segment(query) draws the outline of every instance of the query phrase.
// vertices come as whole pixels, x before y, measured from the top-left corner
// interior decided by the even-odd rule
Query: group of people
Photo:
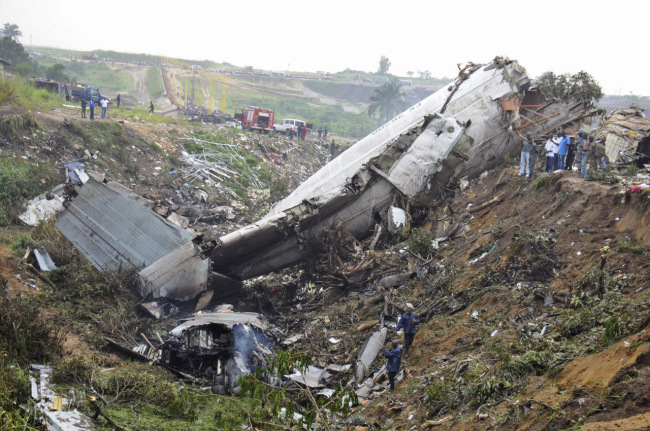
[[[406,353],[404,358],[408,358],[410,349],[417,331],[417,326],[420,322],[419,316],[414,311],[413,304],[407,303],[405,312],[401,317],[396,328],[396,333],[403,329],[404,335],[404,345],[399,345],[398,339],[393,339],[390,344],[390,348],[384,348],[384,355],[387,359],[387,364],[386,366],[389,380],[390,390],[392,393],[394,391],[395,379],[401,364],[402,352]]]
[[[89,107],[89,119],[94,121],[95,117],[95,109],[98,103],[101,108],[101,119],[106,119],[107,110],[109,102],[108,98],[103,98],[97,102],[94,97],[89,100],[82,98],[81,101],[81,118],[86,118],[86,111]],[[121,107],[120,106],[121,100],[121,96],[119,93],[116,98],[117,108]],[[154,106],[153,102],[150,102],[149,111],[150,115],[154,113]]]
[[[605,153],[605,145],[600,141],[595,141],[594,136],[589,136],[585,131],[579,131],[574,140],[567,136],[566,132],[560,131],[553,135],[548,135],[544,148],[546,158],[545,169],[546,174],[559,170],[572,170],[575,163],[581,176],[586,179],[588,165],[594,167],[598,166],[604,168],[608,165]],[[531,135],[527,134],[522,143],[519,176],[525,175],[529,178],[532,176],[537,159],[538,150]]]
[[[95,117],[95,110],[97,103],[92,97],[89,101],[82,97],[81,102],[81,117],[86,119],[86,110],[89,106],[89,119],[94,121]],[[105,120],[108,104],[109,102],[107,98],[102,98],[99,102],[101,109],[101,118]]]
[[[318,132],[318,138],[320,141],[322,137],[322,140],[326,140],[329,132],[327,127],[326,126],[323,130],[323,127],[319,127]]]

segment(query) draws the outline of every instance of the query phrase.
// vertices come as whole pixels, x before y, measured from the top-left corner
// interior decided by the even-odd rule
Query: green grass
[[[164,93],[164,87],[160,69],[156,67],[152,67],[148,70],[147,77],[147,87],[150,98],[153,101]]]
[[[64,61],[65,68],[63,72],[70,77],[70,79],[76,82],[99,88],[101,93],[102,88],[117,92],[126,93],[134,89],[134,83],[129,73],[123,70],[119,70],[111,69],[106,63],[92,62],[70,61]],[[60,61],[50,59],[38,59],[39,66],[49,67]]]
[[[21,159],[16,160],[10,159],[0,159],[0,225],[6,225],[12,222],[16,222],[18,216],[23,210],[23,203],[28,200],[33,198],[56,184],[51,167],[44,165],[37,166],[27,163],[23,163]],[[41,184],[40,179],[46,179],[45,184]]]
[[[39,108],[43,109],[52,108],[60,105],[61,99],[59,95],[51,93],[44,89],[37,89],[24,79],[19,77],[0,77],[0,104],[8,103],[17,106],[27,109],[32,109]]]
[[[622,253],[641,254],[645,252],[645,248],[643,246],[639,246],[635,245],[630,241],[626,240],[620,242],[617,248],[617,252]]]

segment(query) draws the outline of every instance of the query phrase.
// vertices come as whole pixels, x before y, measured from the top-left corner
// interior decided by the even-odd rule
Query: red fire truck
[[[234,117],[237,120],[241,123],[242,129],[247,130],[255,130],[263,133],[267,133],[273,131],[274,115],[274,111],[257,107],[251,106],[250,107],[241,109],[236,109]]]

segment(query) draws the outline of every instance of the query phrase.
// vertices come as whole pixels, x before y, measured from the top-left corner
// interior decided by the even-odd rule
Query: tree
[[[14,64],[25,62],[29,62],[29,56],[24,50],[23,46],[18,42],[10,37],[5,36],[0,39],[0,57]]]
[[[397,79],[393,79],[376,89],[374,95],[370,97],[371,103],[368,108],[368,115],[372,117],[378,114],[379,118],[384,122],[387,122],[394,117],[397,113],[406,108],[406,103],[404,99],[404,94],[401,88],[401,85]]]
[[[3,28],[4,29],[0,30],[0,34],[4,37],[8,37],[14,40],[18,41],[18,38],[22,37],[22,32],[21,32],[16,24],[5,23]]]
[[[66,66],[61,63],[57,63],[49,67],[46,71],[46,78],[50,80],[56,81],[65,82],[69,81],[69,77],[63,72]]]
[[[407,76],[409,76],[411,79],[414,74],[414,72],[412,71],[408,71],[406,72]]]
[[[567,101],[571,100],[584,101],[599,100],[603,95],[602,89],[595,79],[587,72],[581,71],[575,74],[567,74],[557,75],[549,71],[541,75],[535,82],[546,99],[556,101]]]
[[[391,64],[390,60],[385,56],[382,55],[379,62],[379,66],[378,73],[383,75],[387,74]]]
[[[431,72],[427,70],[423,71],[418,71],[418,73],[420,77],[421,80],[429,79],[431,76]]]

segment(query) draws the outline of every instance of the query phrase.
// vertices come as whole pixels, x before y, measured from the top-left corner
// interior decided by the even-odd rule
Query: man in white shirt
[[[546,155],[546,167],[545,172],[550,173],[554,170],[555,164],[555,156],[559,149],[559,145],[556,145],[556,143],[551,135],[548,135],[548,139],[544,147]]]
[[[101,114],[101,118],[104,119],[106,118],[106,114],[108,103],[108,99],[104,98],[102,98],[100,103],[101,105],[102,112]]]

